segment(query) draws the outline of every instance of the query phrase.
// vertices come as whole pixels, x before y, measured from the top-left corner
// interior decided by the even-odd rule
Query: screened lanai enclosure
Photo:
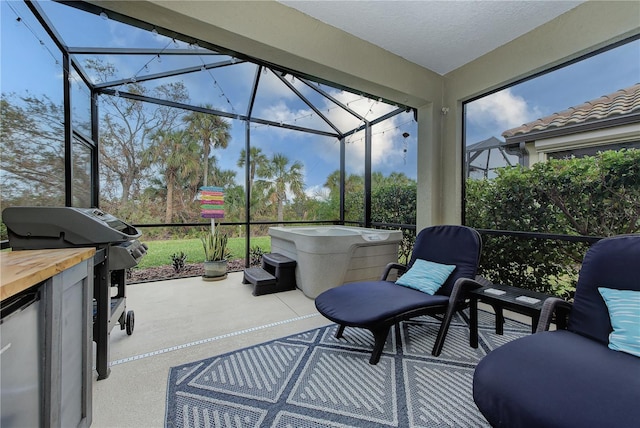
[[[219,220],[222,231],[243,244],[232,256],[247,263],[253,247],[268,244],[267,228],[274,225],[342,224],[403,229],[408,239],[414,230],[437,224],[465,224],[479,230],[483,237],[482,274],[494,282],[527,287],[568,297],[586,246],[602,237],[639,231],[638,206],[639,72],[640,32],[636,21],[637,5],[629,2],[578,2],[540,21],[524,34],[507,36],[509,25],[502,23],[505,44],[463,60],[443,49],[449,67],[437,72],[426,49],[413,61],[368,40],[371,33],[355,36],[279,2],[131,2],[1,1],[2,108],[0,208],[23,205],[97,207],[142,229],[145,241],[169,242],[180,248],[191,240],[202,251],[198,238],[210,223],[201,217],[198,192],[205,185],[224,189],[224,218]],[[486,13],[496,5],[490,2],[407,2],[402,5],[425,18],[442,6],[449,10],[452,24],[475,7]],[[505,132],[555,116],[559,112],[583,112],[543,130],[518,135],[516,144],[501,141]],[[500,9],[525,7],[537,18],[560,6],[537,2],[511,2]],[[413,40],[420,49],[454,42],[426,38]],[[325,6],[323,2],[292,2],[296,7]],[[363,7],[361,2],[343,2],[341,8]],[[0,223],[0,238],[6,238],[6,227]],[[479,38],[466,45],[475,52]],[[590,157],[567,155],[588,152]],[[580,31],[595,26],[599,32]]]
[[[311,222],[389,225],[415,225],[417,113],[409,107],[384,100],[374,94],[358,92],[246,56],[84,3],[47,1],[41,2],[2,2],[2,26],[12,25],[11,41],[3,37],[3,61],[15,63],[15,74],[4,73],[2,93],[4,141],[2,207],[17,205],[97,207],[140,226],[148,236],[186,236],[200,231],[198,226],[209,224],[200,217],[198,193],[201,186],[219,186],[225,190],[225,231],[232,236],[245,236],[247,261],[251,235],[265,235],[270,224]]]

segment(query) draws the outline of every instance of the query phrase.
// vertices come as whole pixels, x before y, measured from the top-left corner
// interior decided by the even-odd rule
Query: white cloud
[[[400,122],[407,119],[402,115],[397,115],[384,122],[373,127],[372,134],[372,169],[377,170],[389,170],[404,166],[404,139],[401,135],[402,131],[398,128]],[[272,103],[258,112],[258,117],[267,117],[273,121],[319,129],[330,130],[322,118],[309,108],[292,109],[284,99],[277,99]],[[361,116],[372,120],[396,109],[397,107],[345,91],[331,90],[330,92],[333,97]],[[361,125],[362,121],[352,114],[325,98],[323,104],[317,107],[327,119],[342,131],[348,131]],[[364,165],[364,130],[345,138],[347,142],[346,155],[346,165],[349,173],[362,174]],[[307,147],[319,158],[331,164],[337,164],[340,148],[338,141],[331,138],[321,138],[316,136]],[[308,138],[309,134],[302,133],[284,128],[261,126],[257,126],[257,131],[262,129],[274,132],[283,141],[299,138]]]
[[[334,98],[345,105],[359,115],[368,120],[372,120],[392,111],[395,107],[360,95],[344,91],[339,91],[329,92]],[[332,103],[328,100],[325,100],[325,108],[330,109],[327,115],[331,121],[335,123],[341,130],[346,131],[350,130],[361,124],[360,120],[350,113]]]
[[[305,189],[305,193],[308,198],[323,201],[328,199],[330,191],[329,189],[320,185],[315,185]]]
[[[296,99],[297,95],[290,89],[270,70],[260,76],[260,79],[258,93],[258,97],[263,97],[267,99]],[[290,79],[290,76],[285,76],[285,79]],[[299,89],[298,85],[295,85],[295,78],[294,80],[294,85]]]
[[[258,116],[266,118],[275,122],[280,122],[289,124],[294,122],[296,118],[308,115],[312,111],[308,109],[291,110],[281,98],[280,100],[261,110]]]
[[[404,143],[400,137],[401,132],[397,127],[400,116],[395,116],[390,119],[374,127],[372,131],[372,168],[391,167],[403,164]],[[355,94],[344,91],[337,91],[330,93],[333,97],[367,119],[374,119],[394,110],[396,107]],[[346,165],[349,172],[359,174],[363,172],[364,164],[364,130],[347,137]],[[340,130],[350,130],[362,124],[360,120],[341,108],[330,108],[336,106],[327,100],[324,107],[330,110],[326,113],[328,117]],[[335,161],[339,155],[339,144],[327,141],[319,152],[319,156],[330,161]]]
[[[467,115],[467,119],[473,123],[486,125],[490,124],[494,124],[502,130],[505,130],[516,127],[540,117],[540,112],[537,108],[529,106],[524,98],[513,94],[510,88],[501,91],[479,99],[468,104]]]
[[[327,127],[323,120],[310,109],[290,109],[284,100],[281,99],[274,102],[274,103],[259,110],[255,116],[279,123],[304,127],[315,129],[326,129]],[[255,125],[255,129],[258,130],[273,132],[280,138],[300,139],[308,137],[308,134],[286,128],[281,128],[277,126]]]
[[[374,127],[372,131],[372,153],[371,160],[373,169],[384,169],[398,167],[403,164],[404,160],[403,141],[401,137],[401,132],[397,127],[399,116],[394,116],[388,120]],[[364,151],[365,137],[364,132],[360,132],[347,140],[348,141],[346,158],[347,168],[351,171],[362,173],[364,170]]]

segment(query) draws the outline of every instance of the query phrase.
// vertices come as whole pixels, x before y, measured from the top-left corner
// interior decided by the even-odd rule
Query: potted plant
[[[204,268],[205,272],[203,278],[204,280],[219,280],[227,278],[227,258],[229,255],[227,248],[227,242],[228,238],[225,234],[221,234],[218,229],[214,229],[213,231],[200,238],[204,249],[205,255]]]

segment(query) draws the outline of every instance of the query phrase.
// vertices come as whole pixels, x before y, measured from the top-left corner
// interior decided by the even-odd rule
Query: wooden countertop
[[[0,253],[0,300],[4,300],[45,280],[79,263],[92,257],[95,253],[95,248],[64,248],[62,249],[28,250],[5,252]]]

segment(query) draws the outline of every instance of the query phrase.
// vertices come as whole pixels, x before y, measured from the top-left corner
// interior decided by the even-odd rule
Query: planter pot
[[[204,272],[203,279],[207,281],[224,280],[227,276],[227,260],[223,260],[219,261],[204,261]]]

